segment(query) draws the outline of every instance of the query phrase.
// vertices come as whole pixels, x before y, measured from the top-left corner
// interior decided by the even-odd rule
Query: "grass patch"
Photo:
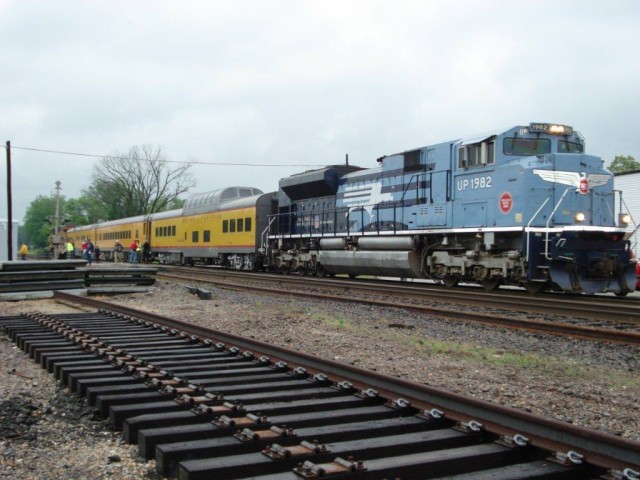
[[[466,342],[432,340],[416,334],[409,333],[405,330],[385,328],[388,323],[386,319],[370,319],[376,324],[377,334],[381,343],[387,341],[401,346],[409,347],[421,357],[444,356],[453,361],[463,363],[471,368],[478,367],[503,367],[519,370],[523,374],[558,379],[563,378],[577,382],[599,383],[604,386],[635,388],[640,387],[640,377],[624,372],[618,371],[613,368],[588,366],[572,359],[559,356],[553,356],[546,353],[526,352],[513,352],[478,346]],[[370,336],[371,326],[361,326],[342,317],[336,312],[305,308],[304,317],[318,322],[331,328],[357,334],[359,332]]]
[[[492,348],[480,347],[462,342],[431,340],[414,335],[404,335],[388,332],[383,335],[395,341],[411,345],[423,356],[444,356],[471,365],[479,365],[501,367],[509,367],[524,371],[531,375],[538,375],[544,377],[566,378],[578,381],[596,383],[613,386],[640,387],[640,379],[637,375],[633,375],[610,368],[602,368],[583,365],[575,360],[531,352],[508,352]]]
[[[342,318],[341,317],[337,317],[327,312],[317,311],[307,311],[306,313],[307,317],[320,322],[325,325],[336,328],[350,330],[354,330],[354,325],[353,325]]]

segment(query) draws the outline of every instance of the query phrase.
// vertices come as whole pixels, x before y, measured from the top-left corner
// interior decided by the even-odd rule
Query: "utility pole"
[[[54,231],[51,237],[51,246],[53,249],[54,255],[54,259],[59,258],[60,254],[64,251],[64,243],[61,235],[60,234],[60,197],[61,183],[59,180],[55,182],[55,198],[56,204],[54,222]]]
[[[59,213],[60,203],[60,194],[61,186],[60,188],[61,183],[60,181],[56,181],[55,183],[56,187],[56,199],[55,222],[55,227],[54,234],[57,238],[59,231],[60,217]]]
[[[6,141],[6,148],[7,170],[7,199],[8,217],[7,234],[8,232],[7,241],[8,241],[7,258],[9,261],[13,260],[13,232],[12,209],[11,170],[11,158],[10,141]]]

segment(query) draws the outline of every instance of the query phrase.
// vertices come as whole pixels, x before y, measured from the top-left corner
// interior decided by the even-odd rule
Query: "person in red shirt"
[[[133,264],[138,262],[137,253],[139,243],[137,239],[131,243],[130,248],[130,256],[129,263]]]

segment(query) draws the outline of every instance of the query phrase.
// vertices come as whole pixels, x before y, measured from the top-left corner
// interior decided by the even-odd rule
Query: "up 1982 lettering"
[[[467,189],[473,190],[478,189],[492,188],[492,176],[479,176],[477,177],[458,179],[456,183],[457,183],[457,191],[463,191]]]

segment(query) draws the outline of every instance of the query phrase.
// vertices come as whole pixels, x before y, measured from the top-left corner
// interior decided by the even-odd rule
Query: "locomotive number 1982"
[[[458,179],[456,183],[458,191],[463,191],[468,189],[472,190],[479,189],[492,188],[492,176],[479,176],[477,177]]]

